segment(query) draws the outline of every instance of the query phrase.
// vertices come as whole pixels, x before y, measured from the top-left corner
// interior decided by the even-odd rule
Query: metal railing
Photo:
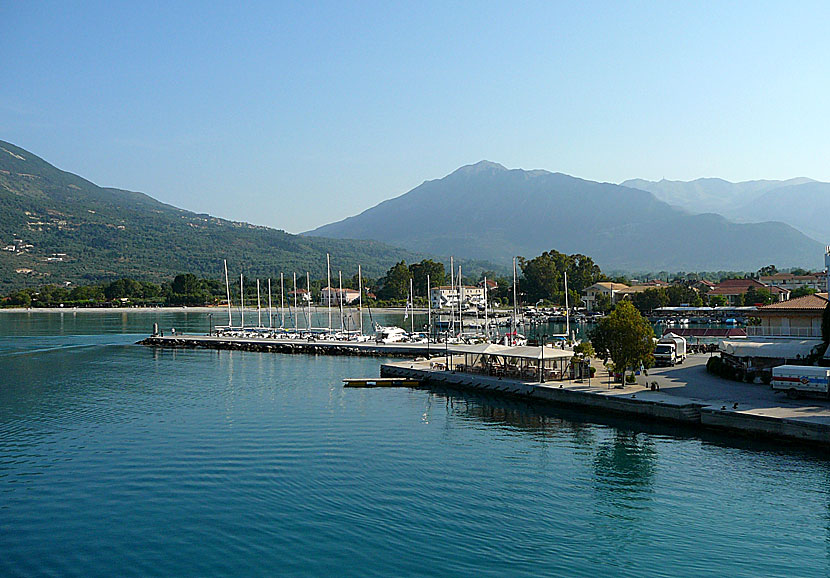
[[[747,337],[782,337],[805,338],[821,338],[821,331],[819,328],[807,327],[780,327],[758,326],[746,326]]]

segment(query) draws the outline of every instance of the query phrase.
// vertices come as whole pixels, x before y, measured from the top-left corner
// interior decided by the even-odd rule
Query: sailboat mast
[[[260,286],[260,281],[261,280],[257,279],[257,303],[258,323],[258,327],[261,328],[262,327],[261,318],[261,309]]]
[[[285,328],[284,319],[284,275],[281,271],[280,276],[280,309],[281,321],[280,328],[283,329]]]
[[[455,304],[452,300],[450,303],[450,311],[451,315],[448,330],[454,333],[455,317]],[[450,294],[454,299],[456,297],[455,288],[454,265],[454,261],[451,255],[451,290]]]
[[[296,331],[298,328],[297,309],[298,311],[297,302],[297,287],[296,272],[293,272],[293,276],[294,298],[294,310],[295,308],[294,317],[294,327]]]
[[[411,324],[411,334],[414,334],[414,298],[413,279],[414,278],[410,277],[410,302]]]
[[[341,333],[344,329],[343,306],[342,274],[342,271],[338,270],[339,282],[338,300],[339,304],[340,327]]]
[[[241,327],[244,331],[244,286],[243,279],[244,275],[240,273],[240,303],[241,323]]]
[[[460,334],[463,335],[463,320],[462,301],[464,297],[463,293],[462,272],[462,268],[459,264],[458,279],[459,301],[459,320]]]
[[[269,329],[272,328],[272,322],[273,318],[272,309],[272,299],[271,280],[269,276],[268,281],[268,301],[269,317],[269,321],[268,325]]]
[[[490,335],[488,317],[488,287],[487,278],[488,277],[484,276],[484,308],[485,328],[485,332],[486,338],[489,342]]]
[[[308,292],[309,299],[307,305],[307,327],[311,330],[311,300],[312,294],[311,296],[310,279],[310,274],[307,270],[306,278],[307,286],[306,288]]]
[[[363,336],[363,328],[362,305],[362,275],[361,266],[359,263],[358,268],[358,272],[359,294],[359,309],[360,335]]]
[[[328,315],[328,330],[330,334],[332,330],[332,323],[331,300],[331,277],[330,260],[330,256],[327,252],[326,256],[327,260],[327,293]]]
[[[564,272],[564,279],[565,297],[566,319],[566,341],[570,339],[569,316],[569,302],[568,291],[567,276],[567,272]]]
[[[222,261],[224,261],[224,267],[226,286],[227,299],[228,315],[228,328],[232,327],[231,302],[228,272],[226,259]]]
[[[432,331],[432,326],[431,313],[432,305],[430,291],[430,277],[427,273],[426,280],[426,285],[427,305],[428,313],[427,336],[427,343],[429,343],[430,338]]]
[[[515,334],[517,330],[517,283],[516,278],[517,274],[516,267],[516,259],[514,256],[513,261],[513,304],[511,326],[513,335],[511,337],[511,345],[515,338]]]

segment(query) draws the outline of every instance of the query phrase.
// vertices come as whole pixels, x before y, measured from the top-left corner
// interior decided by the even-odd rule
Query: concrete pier
[[[420,357],[444,352],[437,344],[415,343],[400,343],[384,344],[371,341],[367,342],[318,340],[227,337],[221,336],[187,335],[171,335],[169,336],[151,336],[137,342],[141,345],[176,348],[199,348],[271,352],[290,354],[343,355],[352,355],[386,357]]]
[[[662,420],[700,427],[732,431],[743,435],[803,441],[824,444],[830,443],[830,400],[789,400],[772,392],[769,386],[734,382],[711,376],[705,370],[707,355],[691,356],[683,366],[651,370],[644,382],[660,384],[659,391],[636,384],[618,388],[610,387],[606,381],[593,378],[591,384],[569,381],[540,383],[475,374],[434,369],[430,362],[416,361],[392,362],[381,365],[381,376],[417,379],[424,386],[439,384],[447,387],[473,390],[534,399],[554,404],[626,415],[639,419]]]

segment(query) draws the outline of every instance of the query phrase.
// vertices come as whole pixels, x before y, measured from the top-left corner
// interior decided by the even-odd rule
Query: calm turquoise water
[[[651,426],[460,393],[399,389],[343,390],[341,378],[378,375],[376,359],[293,356],[239,352],[153,350],[132,344],[153,322],[183,330],[207,328],[204,313],[73,313],[55,314],[0,314],[0,576],[280,575],[285,576],[827,576],[830,572],[830,464],[822,453]]]

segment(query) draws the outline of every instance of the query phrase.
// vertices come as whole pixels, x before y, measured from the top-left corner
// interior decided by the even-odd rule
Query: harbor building
[[[430,289],[430,306],[434,309],[450,308],[459,306],[459,300],[462,307],[484,307],[485,301],[485,291],[484,287],[468,286],[460,286],[456,287],[446,286],[438,286]]]
[[[342,300],[342,304],[351,304],[358,301],[360,297],[360,293],[358,290],[346,288],[342,289],[329,287],[323,287],[321,290],[320,304],[326,304],[330,303],[337,304]]]

